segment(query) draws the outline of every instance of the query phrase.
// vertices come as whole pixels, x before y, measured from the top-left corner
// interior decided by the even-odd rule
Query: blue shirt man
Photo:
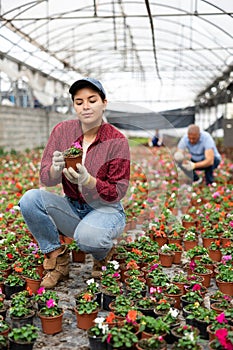
[[[178,144],[178,151],[174,154],[174,158],[178,165],[184,172],[188,177],[193,179],[194,182],[201,182],[201,180],[195,171],[196,170],[201,170],[205,171],[205,179],[207,185],[212,184],[213,180],[213,170],[219,166],[221,160],[221,156],[218,151],[215,144],[214,140],[208,132],[201,131],[197,125],[193,124],[189,126],[187,135],[184,135],[181,139]],[[184,151],[188,151],[191,157],[191,161],[184,160]]]

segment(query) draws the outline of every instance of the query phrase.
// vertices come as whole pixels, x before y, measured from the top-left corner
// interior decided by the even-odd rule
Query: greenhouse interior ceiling
[[[184,108],[195,104],[221,103],[232,100],[233,64],[233,0],[161,0],[155,1],[111,0],[38,0],[34,1],[18,0],[0,0],[1,27],[0,32],[0,90],[8,94],[14,86],[29,86],[37,100],[44,106],[50,106],[56,98],[68,98],[68,86],[78,79],[84,76],[94,77],[102,81],[107,92],[108,101],[131,103],[157,111],[175,108]]]

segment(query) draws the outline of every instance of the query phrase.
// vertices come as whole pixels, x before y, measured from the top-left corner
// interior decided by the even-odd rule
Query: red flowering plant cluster
[[[223,312],[219,314],[218,314],[213,322],[211,323],[209,328],[211,332],[215,333],[218,329],[222,329],[225,328],[229,330],[231,329],[230,325],[229,325],[224,312]]]
[[[219,350],[233,350],[233,331],[226,328],[219,328],[221,329],[217,329],[215,333],[216,339],[211,342],[212,349]]]

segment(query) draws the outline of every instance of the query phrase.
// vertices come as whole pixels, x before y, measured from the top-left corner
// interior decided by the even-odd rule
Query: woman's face
[[[88,127],[93,127],[101,124],[102,120],[103,113],[105,109],[107,104],[107,100],[102,101],[102,100],[99,94],[94,89],[93,91],[90,87],[86,87],[77,91],[75,95],[74,96],[74,101],[73,105],[76,112],[80,121],[81,121],[82,125]]]

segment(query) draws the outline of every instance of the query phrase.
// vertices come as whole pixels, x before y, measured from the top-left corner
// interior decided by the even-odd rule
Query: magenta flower
[[[215,333],[216,336],[218,340],[223,347],[223,349],[229,350],[233,350],[233,345],[232,343],[228,341],[227,337],[228,333],[228,330],[225,328],[220,328],[222,329],[218,329]]]
[[[46,302],[46,306],[49,308],[51,308],[55,306],[56,304],[54,300],[55,299],[50,299]]]
[[[192,288],[193,291],[197,291],[201,290],[201,285],[199,284],[194,284],[194,286]]]
[[[45,288],[43,287],[41,287],[37,290],[37,294],[42,295],[44,292],[45,294]]]
[[[116,272],[112,275],[114,279],[115,278],[121,277],[120,276],[120,274]]]
[[[107,337],[107,343],[110,343],[112,337],[113,336],[109,333]]]
[[[224,312],[220,313],[216,318],[216,320],[220,323],[225,323],[229,322],[226,320]]]
[[[195,269],[196,265],[196,264],[194,260],[192,260],[189,265],[189,266],[192,271]]]

